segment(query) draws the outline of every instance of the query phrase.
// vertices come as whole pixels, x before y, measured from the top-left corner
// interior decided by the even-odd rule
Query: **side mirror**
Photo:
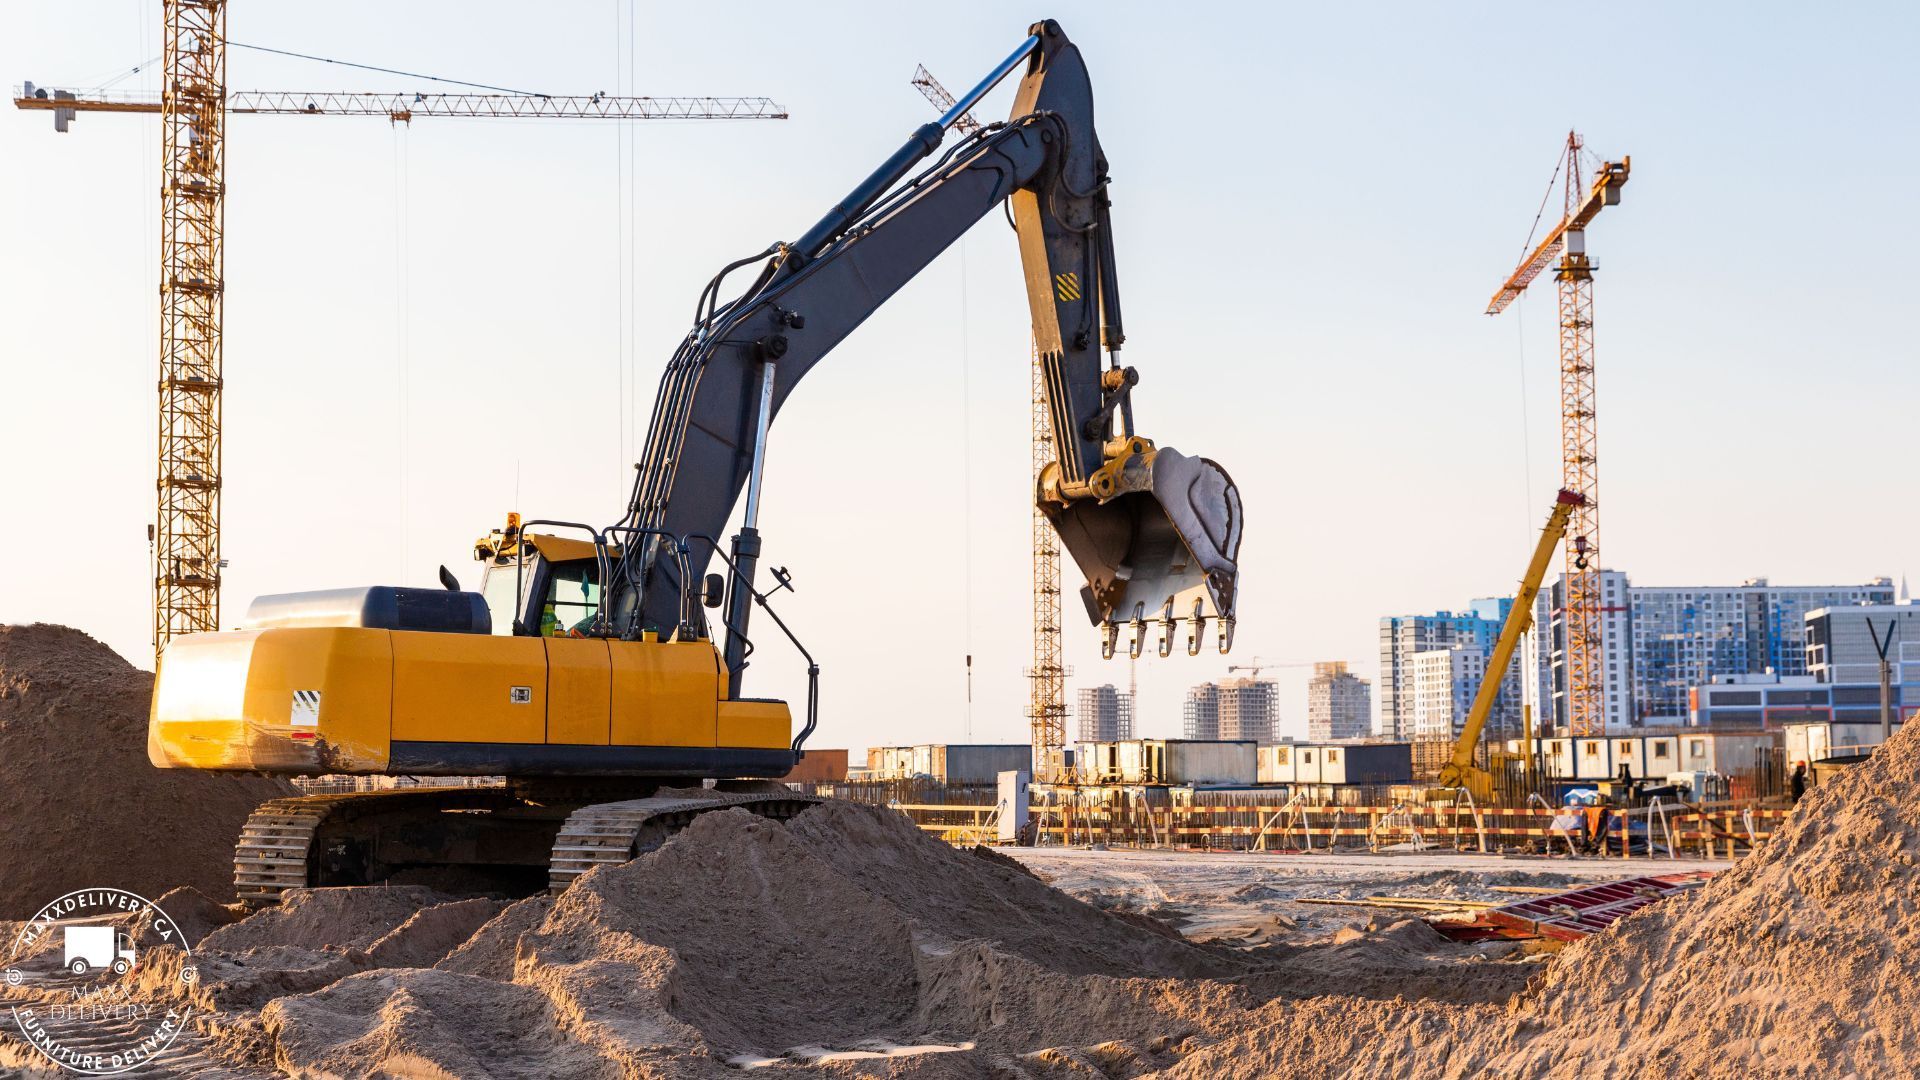
[[[725,585],[725,578],[720,573],[711,573],[705,576],[702,600],[705,607],[711,609],[718,609],[724,601]]]

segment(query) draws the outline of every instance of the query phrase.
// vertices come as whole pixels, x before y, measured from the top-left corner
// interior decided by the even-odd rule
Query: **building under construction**
[[[1202,684],[1189,689],[1183,704],[1183,739],[1203,741],[1220,740],[1235,741],[1244,740],[1262,744],[1276,742],[1278,717],[1276,683],[1241,677]]]

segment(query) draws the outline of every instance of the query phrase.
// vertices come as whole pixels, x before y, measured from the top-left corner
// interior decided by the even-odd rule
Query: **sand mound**
[[[1920,876],[1915,864],[1920,852],[1920,724],[1841,778],[1812,790],[1780,835],[1691,896],[1665,903],[1561,954],[1536,990],[1515,1005],[1516,1033],[1500,1060],[1519,1070],[1583,1072],[1632,1056],[1671,1071],[1703,1076],[1812,1075],[1913,1075],[1920,1070]]]
[[[1649,908],[1559,953],[1536,985],[1504,1005],[1463,1006],[1334,997],[1270,1002],[1249,1016],[1245,1031],[1183,1060],[1168,1074],[1183,1077],[1237,1075],[1359,1078],[1386,1075],[1530,1077],[1888,1077],[1920,1074],[1920,870],[1920,799],[1912,785],[1920,770],[1920,725],[1838,780],[1815,789],[1774,839],[1696,892]]]
[[[0,627],[0,823],[5,823],[0,849],[0,917],[23,918],[67,892],[91,886],[113,886],[152,898],[187,885],[218,901],[232,900],[232,847],[245,816],[260,802],[298,792],[282,781],[253,776],[154,769],[145,753],[152,678],[79,630],[45,624]]]
[[[199,945],[206,950],[233,952],[256,947],[285,946],[316,948],[324,945],[344,949],[366,949],[401,926],[423,909],[446,903],[450,898],[421,886],[380,886],[359,888],[290,889],[280,904],[264,908],[240,921],[211,932]]]
[[[237,1063],[322,1075],[730,1075],[729,1060],[837,1070],[835,1054],[885,1055],[888,1073],[943,1077],[1001,1075],[1012,1056],[1041,1054],[1022,1068],[1038,1077],[1105,1060],[1122,1076],[1173,1063],[1193,1040],[1210,1041],[1258,1000],[1227,982],[1138,977],[1165,972],[1245,970],[1246,962],[1110,916],[1053,891],[1007,860],[952,850],[878,808],[828,804],[784,827],[738,810],[704,815],[659,849],[630,864],[594,870],[558,898],[535,897],[503,908],[491,900],[450,901],[417,887],[300,891],[283,904],[208,933],[195,952],[204,974],[187,999],[214,1013]],[[1091,967],[1134,977],[1085,973]]]
[[[1245,970],[1244,964],[1226,953],[1201,949],[1164,930],[1119,917],[1058,892],[1004,857],[983,858],[927,839],[905,816],[854,803],[831,802],[806,812],[789,825],[790,832],[818,857],[863,890],[894,905],[924,933],[947,944],[980,939],[1045,968],[1071,974],[1189,977],[1230,975]]]
[[[276,1046],[279,1067],[297,1075],[424,1078],[495,1077],[501,1078],[614,1077],[622,1074],[615,1064],[561,1032],[562,1024],[547,998],[536,989],[435,970],[382,971],[352,975],[318,992],[276,1001],[261,1012],[264,1031]]]

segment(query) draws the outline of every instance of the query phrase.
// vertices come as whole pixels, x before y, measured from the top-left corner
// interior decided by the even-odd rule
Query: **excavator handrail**
[[[690,546],[693,541],[704,541],[727,566],[738,584],[744,585],[755,602],[775,623],[807,663],[808,689],[807,722],[791,744],[795,753],[804,756],[803,743],[817,727],[819,665],[808,650],[768,601],[769,594],[761,592],[741,572],[735,562],[721,547],[715,538],[704,534],[690,534],[682,540],[683,549]],[[747,647],[740,666],[745,667],[745,657],[751,655],[756,648],[742,630],[739,635]],[[781,588],[793,589],[784,571],[777,571],[776,576]],[[722,617],[723,623],[731,634],[735,628]]]

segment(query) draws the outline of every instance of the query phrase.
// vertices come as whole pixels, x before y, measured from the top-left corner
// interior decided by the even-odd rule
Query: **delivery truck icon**
[[[124,975],[135,964],[135,949],[129,936],[110,925],[72,925],[64,928],[64,964],[74,975],[86,975],[91,968],[110,968],[117,975]]]

